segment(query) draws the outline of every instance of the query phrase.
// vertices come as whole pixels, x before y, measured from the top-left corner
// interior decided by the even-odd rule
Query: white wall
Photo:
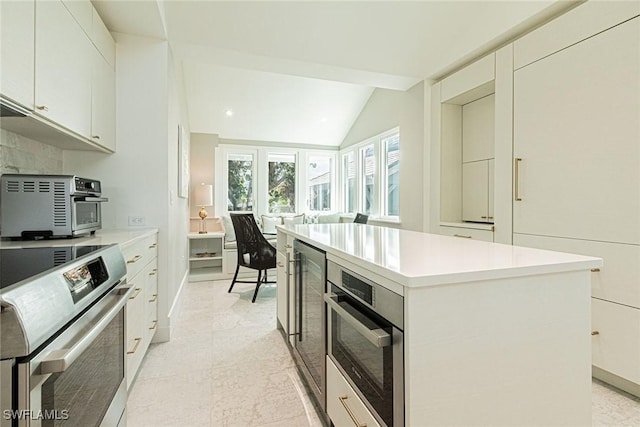
[[[400,127],[400,228],[419,231],[423,230],[424,210],[423,202],[424,194],[424,105],[424,86],[422,82],[404,92],[384,89],[376,89],[349,131],[340,148],[343,149],[386,131],[395,127]]]
[[[114,34],[116,41],[116,124],[117,152],[111,155],[91,152],[65,151],[63,168],[66,172],[98,178],[103,182],[103,194],[111,200],[103,205],[104,228],[127,228],[129,215],[145,216],[146,226],[159,228],[158,243],[159,295],[158,314],[159,326],[156,339],[165,340],[170,336],[171,320],[170,315],[180,288],[187,276],[186,237],[188,222],[188,199],[177,198],[177,179],[178,163],[177,132],[178,122],[187,123],[183,91],[172,66],[168,42],[159,40],[122,34]]]
[[[61,174],[63,165],[63,150],[59,148],[46,144],[0,128],[0,174],[9,173],[32,174]]]
[[[215,179],[215,148],[218,144],[218,135],[214,134],[193,133],[191,136],[191,143],[190,166],[191,170],[190,183],[190,198],[191,202],[190,211],[191,218],[197,217],[200,207],[195,205],[194,200],[194,189],[203,183],[208,184],[212,184],[214,189],[214,204],[215,202],[215,192],[217,191]],[[207,208],[207,211],[211,217],[216,210],[214,205],[211,209]]]

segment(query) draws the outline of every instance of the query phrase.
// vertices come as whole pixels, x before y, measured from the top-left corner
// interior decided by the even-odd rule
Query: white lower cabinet
[[[380,425],[335,365],[327,355],[326,362],[326,379],[327,388],[326,392],[327,400],[327,413],[335,427],[346,427],[361,426],[374,427]]]
[[[277,253],[277,320],[279,328],[283,329],[284,333],[288,335],[288,307],[287,303],[288,291],[288,285],[287,254],[279,251]]]
[[[137,373],[141,363],[157,329],[158,321],[157,313],[158,297],[157,234],[122,244],[122,251],[127,267],[127,284],[135,288],[127,303],[126,310],[126,334],[125,341],[127,390],[129,389]]]
[[[439,234],[444,235],[461,238],[471,239],[485,241],[489,242],[493,242],[494,238],[494,232],[490,229],[485,229],[468,227],[458,226],[460,227],[445,225],[440,225],[439,230]]]
[[[640,384],[640,309],[630,307],[598,299],[592,297],[592,350],[593,366],[599,368],[636,384]]]

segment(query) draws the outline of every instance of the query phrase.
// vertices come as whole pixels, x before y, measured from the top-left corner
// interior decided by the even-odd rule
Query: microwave
[[[101,195],[101,184],[98,180],[68,175],[47,175],[3,174],[0,178],[0,236],[8,238],[31,239],[65,238],[93,234],[102,227],[101,204],[109,200]]]

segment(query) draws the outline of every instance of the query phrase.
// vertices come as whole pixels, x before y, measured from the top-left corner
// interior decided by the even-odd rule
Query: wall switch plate
[[[132,215],[128,216],[128,225],[131,226],[144,226],[146,222],[146,220],[144,216],[130,216]]]

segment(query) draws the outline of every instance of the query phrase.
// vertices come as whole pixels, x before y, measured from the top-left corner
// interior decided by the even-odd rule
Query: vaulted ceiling
[[[218,134],[221,138],[331,145],[339,145],[375,88],[406,90],[422,80],[439,77],[476,56],[497,46],[523,30],[572,6],[575,2],[541,0],[529,1],[259,1],[225,1],[151,0],[131,1],[103,0],[92,2],[111,31],[169,40],[175,59],[182,65],[191,131]]]

